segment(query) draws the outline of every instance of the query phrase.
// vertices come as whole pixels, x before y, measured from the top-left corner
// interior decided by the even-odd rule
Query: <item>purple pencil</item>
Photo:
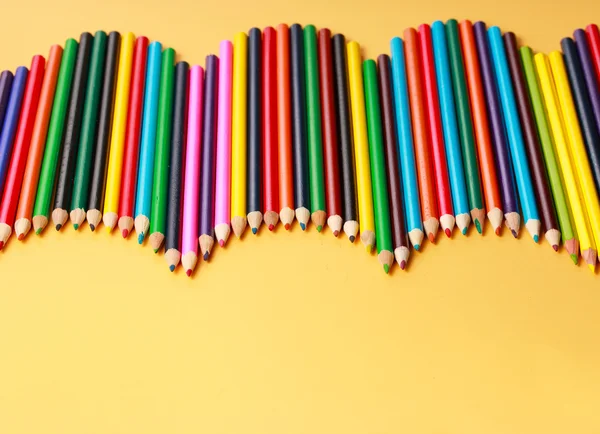
[[[11,71],[5,70],[0,75],[0,132],[1,132],[4,119],[11,89],[13,80],[13,75]]]
[[[202,67],[196,65],[190,69],[189,82],[189,94],[186,157],[184,181],[183,217],[182,230],[182,264],[188,276],[192,274],[197,262],[198,236],[199,195],[200,185],[200,164],[203,91],[203,85],[204,71]]]
[[[586,33],[583,29],[577,29],[574,33],[575,44],[577,48],[581,62],[587,88],[597,129],[600,133],[600,85],[597,78],[595,69],[593,64],[589,45]]]
[[[502,112],[496,87],[494,73],[494,69],[491,58],[490,49],[488,43],[486,25],[482,22],[478,22],[473,25],[484,86],[484,90],[488,116],[490,121],[492,142],[493,142],[495,159],[500,186],[502,204],[505,215],[505,223],[515,238],[518,234],[520,227],[520,216],[518,208],[518,202],[512,170]]]
[[[205,81],[203,118],[201,164],[200,209],[199,242],[201,253],[206,262],[214,244],[214,219],[215,197],[215,162],[217,130],[217,97],[219,66],[219,58],[213,54],[206,57],[206,68]]]

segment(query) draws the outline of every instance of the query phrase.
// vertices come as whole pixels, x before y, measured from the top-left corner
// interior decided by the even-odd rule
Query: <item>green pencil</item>
[[[171,125],[172,115],[175,50],[168,48],[163,51],[160,89],[159,94],[159,107],[158,111],[154,168],[152,201],[150,221],[150,236],[149,241],[152,249],[157,252],[163,242],[165,233],[169,170],[170,154]]]
[[[381,116],[376,62],[372,60],[365,60],[363,64],[363,70],[365,94],[365,104],[366,110],[371,174],[374,210],[376,242],[379,262],[383,265],[384,270],[387,274],[394,260],[392,242],[388,193]]]
[[[65,46],[59,72],[46,143],[40,174],[32,221],[35,232],[38,236],[48,223],[49,210],[54,188],[56,173],[56,168],[60,152],[64,125],[78,45],[77,41],[73,39],[67,39]]]
[[[472,121],[472,116],[466,82],[463,59],[457,21],[453,19],[447,22],[445,26],[447,36],[452,78],[459,129],[466,182],[472,220],[476,226],[478,232],[482,233],[485,216],[485,208],[483,202],[479,174],[479,167],[476,152]]]
[[[558,218],[561,232],[565,247],[575,264],[578,262],[579,248],[574,232],[568,208],[556,157],[554,151],[554,144],[549,128],[546,110],[542,98],[533,60],[533,52],[529,47],[523,46],[520,51],[523,67],[526,77],[530,96],[532,103],[543,154]]]
[[[326,218],[324,177],[320,101],[316,29],[314,25],[308,25],[304,29],[305,67],[306,91],[306,110],[308,147],[310,198],[312,214],[310,219],[320,232],[325,224]]]
[[[76,231],[85,218],[86,209],[88,204],[89,188],[92,158],[94,153],[94,143],[96,132],[98,111],[106,52],[107,34],[101,30],[95,33],[92,49],[90,67],[84,106],[79,148],[77,156],[76,170],[74,180],[70,218]]]

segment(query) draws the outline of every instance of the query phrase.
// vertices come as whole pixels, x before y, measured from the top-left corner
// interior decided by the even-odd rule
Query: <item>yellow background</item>
[[[171,276],[162,257],[117,234],[91,233],[86,225],[78,234],[69,227],[58,234],[49,227],[41,238],[30,235],[24,244],[11,239],[0,258],[0,432],[9,434],[32,433],[146,433],[300,434],[339,433],[594,433],[600,431],[600,277],[573,265],[564,251],[556,255],[545,241],[536,246],[524,231],[516,241],[505,231],[500,239],[487,226],[483,238],[473,232],[431,245],[411,257],[410,270],[384,275],[375,257],[369,257],[361,246],[314,230],[270,233],[263,228],[257,238],[249,234],[215,251],[210,264],[202,263],[191,281],[180,270]],[[49,46],[86,31],[132,31],[176,48],[179,59],[203,64],[205,54],[216,52],[220,40],[252,27],[298,22],[332,29],[362,43],[366,57],[388,51],[388,41],[406,27],[448,18],[480,20],[515,32],[525,44],[546,52],[559,47],[560,38],[600,17],[600,3],[587,0],[561,2],[511,0],[492,5],[484,1],[432,1],[424,2],[312,0],[289,1],[107,0],[101,2],[45,1],[5,1],[2,8],[0,68],[28,65],[33,54],[47,55]]]

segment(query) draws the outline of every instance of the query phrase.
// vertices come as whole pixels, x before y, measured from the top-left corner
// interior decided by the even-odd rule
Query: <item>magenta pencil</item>
[[[198,250],[199,207],[200,171],[200,149],[201,139],[203,88],[204,71],[202,67],[196,65],[190,69],[187,138],[185,162],[183,210],[182,237],[182,264],[189,277],[194,270],[197,262]]]
[[[216,175],[215,210],[215,237],[222,248],[226,242],[230,234],[231,177],[231,133],[232,101],[232,75],[233,49],[231,41],[225,40],[220,43],[220,62],[218,86],[218,97]]]

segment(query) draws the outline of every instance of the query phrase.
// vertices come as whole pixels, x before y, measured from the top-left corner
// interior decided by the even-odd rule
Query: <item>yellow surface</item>
[[[10,434],[152,434],[156,433],[283,434],[459,433],[464,434],[597,433],[600,429],[599,393],[600,387],[600,277],[573,265],[564,251],[556,255],[546,243],[534,244],[524,232],[517,241],[506,232],[498,239],[487,225],[483,238],[475,233],[424,245],[422,254],[412,254],[409,272],[385,276],[374,255],[367,255],[362,245],[311,230],[270,233],[263,227],[258,237],[231,238],[225,250],[216,248],[209,264],[200,263],[193,280],[169,273],[164,260],[130,238],[127,242],[102,230],[92,234],[86,224],[78,234],[69,227],[59,234],[49,227],[41,238],[30,234],[24,244],[12,238],[0,257],[0,432]],[[526,45],[548,52],[559,47],[559,39],[600,16],[600,3],[590,1],[551,2],[510,0],[496,6],[482,1],[395,2],[376,0],[349,5],[346,1],[263,2],[137,1],[107,0],[95,3],[58,1],[3,2],[0,68],[16,68],[38,53],[46,55],[51,44],[97,29],[131,31],[177,49],[178,58],[197,64],[224,39],[251,27],[297,22],[327,26],[362,44],[363,54],[371,58],[388,49],[389,40],[409,26],[449,17],[479,19],[515,32]]]

